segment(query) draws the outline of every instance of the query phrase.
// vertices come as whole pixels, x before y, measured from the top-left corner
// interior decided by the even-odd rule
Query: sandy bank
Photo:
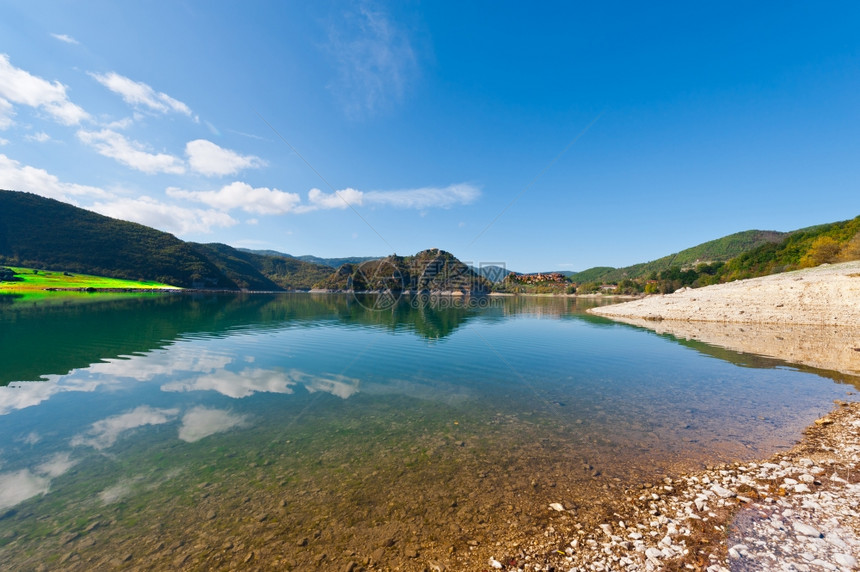
[[[670,295],[654,296],[622,304],[592,309],[592,313],[611,318],[634,318],[652,321],[668,320],[752,324],[777,324],[831,326],[860,326],[860,260],[739,281],[696,289],[683,289]]]

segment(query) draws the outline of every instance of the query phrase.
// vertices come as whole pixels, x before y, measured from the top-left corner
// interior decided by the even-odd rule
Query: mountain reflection
[[[130,355],[152,352],[180,338],[196,336],[221,337],[237,331],[302,327],[318,327],[333,323],[381,329],[393,332],[408,331],[428,340],[439,340],[449,336],[466,322],[479,316],[487,320],[500,319],[509,314],[528,312],[542,314],[563,315],[576,309],[576,301],[571,299],[494,298],[474,299],[451,298],[403,299],[388,309],[378,310],[368,297],[324,294],[238,295],[181,295],[131,296],[121,299],[110,298],[100,302],[89,297],[80,303],[0,304],[0,386],[15,381],[38,381],[52,374],[66,375],[71,370]]]

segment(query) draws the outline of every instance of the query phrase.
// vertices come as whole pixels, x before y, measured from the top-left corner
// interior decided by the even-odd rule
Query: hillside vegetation
[[[0,190],[0,265],[64,271],[75,274],[85,274],[140,281],[153,281],[174,286],[231,290],[247,289],[260,290],[308,289],[332,271],[329,267],[280,256],[268,256],[245,253],[223,244],[197,244],[185,242],[168,233],[138,224],[111,218],[55,200],[28,193]]]
[[[407,257],[394,255],[358,264],[344,264],[333,274],[315,286],[320,289],[347,291],[359,291],[408,290],[416,292],[437,291],[488,292],[492,285],[487,279],[479,275],[449,252],[437,249],[429,249]]]
[[[725,262],[741,254],[755,249],[764,245],[778,243],[786,237],[787,233],[771,231],[748,230],[716,239],[652,261],[621,268],[597,267],[573,274],[572,279],[577,282],[616,282],[621,280],[641,278],[656,272],[666,271],[674,267],[687,268],[704,263]]]
[[[381,258],[382,257],[351,257],[329,258],[324,258],[311,255],[302,255],[296,256],[273,250],[257,250],[242,248],[238,248],[239,251],[259,255],[293,259],[331,267],[336,269],[345,264],[360,264],[360,263]]]
[[[685,286],[696,287],[761,276],[829,263],[860,260],[860,215],[854,219],[811,227],[784,234],[782,239],[777,241],[768,240],[724,261],[701,262],[684,266],[677,264],[661,269],[653,263],[635,266],[636,271],[622,277],[617,283],[616,293],[668,293]],[[593,281],[580,284],[578,292],[597,291],[602,282]],[[607,273],[598,277],[604,283],[613,281],[617,274]]]
[[[236,284],[229,280],[208,260],[189,245],[169,234],[138,224],[114,219],[54,200],[27,193],[0,191],[0,264],[58,270],[132,280],[151,280],[176,286],[189,287],[195,282],[202,282],[211,287],[236,288]]]

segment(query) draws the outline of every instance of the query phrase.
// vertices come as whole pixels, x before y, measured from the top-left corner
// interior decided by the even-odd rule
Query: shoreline
[[[857,570],[860,551],[860,429],[860,402],[837,402],[834,410],[807,427],[797,445],[764,461],[736,463],[689,474],[630,492],[632,522],[609,522],[572,541],[568,562],[576,565],[570,570],[705,570],[709,572],[789,570]],[[846,374],[860,382],[860,262],[848,262],[696,289],[683,289],[671,295],[654,296],[627,303],[590,309],[590,313],[665,334]],[[847,392],[856,401],[857,391]]]
[[[574,538],[567,538],[561,551],[556,538],[547,543],[537,541],[523,557],[526,562],[539,559],[554,546],[557,554],[537,570],[561,569],[570,571],[603,570],[649,571],[660,570],[694,570],[712,572],[771,570],[857,570],[860,545],[860,475],[857,470],[860,459],[860,403],[837,402],[836,409],[807,428],[801,441],[788,451],[775,454],[767,460],[716,466],[625,491],[626,510],[614,512],[614,518],[591,530],[582,529]]]
[[[827,326],[860,326],[860,261],[844,263],[829,265],[714,285],[695,289],[683,288],[671,294],[652,296],[624,304],[588,310],[593,314],[611,318],[623,318],[640,319],[655,322],[670,321]]]

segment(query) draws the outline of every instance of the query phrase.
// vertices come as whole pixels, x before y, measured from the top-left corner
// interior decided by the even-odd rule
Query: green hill
[[[255,290],[285,290],[310,289],[316,283],[330,276],[332,268],[328,266],[304,261],[281,254],[261,254],[245,250],[236,249],[227,245],[215,243],[207,244],[192,243],[195,249],[206,256],[228,277],[244,289]]]
[[[855,260],[860,259],[860,216],[849,220],[810,227],[792,232],[779,243],[761,245],[728,261],[721,271],[722,280],[727,281],[765,275],[799,268],[816,266],[821,264]]]
[[[771,274],[828,263],[860,260],[860,215],[854,219],[810,227],[787,233],[769,233],[754,235],[739,233],[659,260],[622,269],[599,270],[589,275],[590,270],[580,274],[580,285],[576,292],[600,291],[600,283],[617,283],[616,293],[668,293],[685,286],[696,287]],[[760,239],[762,243],[725,260],[718,259],[734,248],[745,248]],[[713,249],[715,243],[721,248]]]
[[[236,289],[237,285],[226,277],[214,264],[188,244],[169,234],[138,224],[114,219],[51,199],[28,193],[0,190],[0,264],[57,270],[134,280],[152,280],[176,286],[189,287],[195,284],[216,288]]]
[[[269,256],[239,251],[227,245],[187,243],[169,234],[143,225],[115,219],[51,199],[28,193],[0,190],[0,265],[48,269],[131,280],[154,281],[175,286],[232,290],[273,290],[308,289],[331,273],[330,267],[281,256]]]
[[[748,230],[716,239],[652,261],[621,268],[597,267],[573,274],[570,278],[576,282],[616,282],[626,279],[640,278],[676,267],[683,269],[706,263],[725,262],[741,254],[765,245],[779,243],[789,234],[775,231]]]
[[[241,248],[236,250],[253,254],[300,260],[300,261],[309,262],[320,265],[328,266],[332,268],[338,268],[344,264],[360,264],[360,263],[381,258],[382,257],[353,257],[331,258],[323,258],[311,255],[304,255],[296,256],[272,250],[256,250]]]

